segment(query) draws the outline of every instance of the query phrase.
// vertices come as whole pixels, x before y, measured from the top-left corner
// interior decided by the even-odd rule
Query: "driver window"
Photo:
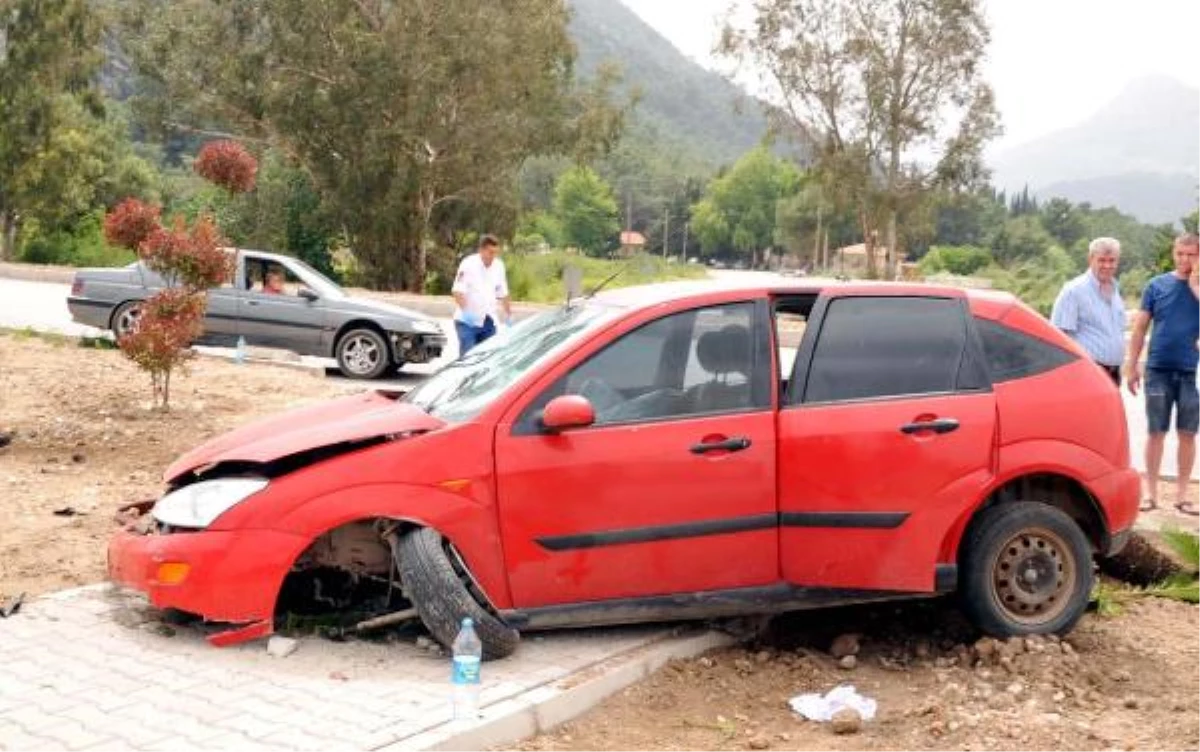
[[[755,326],[754,305],[750,302],[691,310],[660,318],[624,335],[559,380],[532,408],[539,411],[551,398],[564,394],[577,394],[588,398],[596,412],[596,426],[731,411],[744,411],[769,408],[768,383],[770,361],[764,345],[755,346],[762,333]]]
[[[246,259],[247,289],[257,293],[298,297],[299,289],[305,285],[292,271],[282,264],[262,259]]]

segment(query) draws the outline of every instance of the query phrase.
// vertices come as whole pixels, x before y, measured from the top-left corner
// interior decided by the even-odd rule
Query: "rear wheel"
[[[122,337],[132,332],[136,326],[140,313],[140,301],[130,301],[120,305],[113,314],[111,321],[111,329],[118,340]]]
[[[340,370],[346,377],[360,379],[375,379],[382,375],[390,364],[390,355],[387,343],[383,335],[373,329],[362,328],[351,330],[342,336],[337,345],[335,355]]]
[[[1034,502],[1016,502],[987,509],[973,522],[963,543],[961,593],[964,610],[981,630],[995,636],[1070,632],[1085,611],[1093,584],[1091,547],[1080,527],[1063,511],[1045,504]]]
[[[509,627],[481,603],[482,597],[476,598],[468,587],[472,585],[469,575],[459,561],[457,555],[435,530],[421,527],[406,534],[400,540],[398,550],[401,581],[406,594],[429,631],[440,643],[448,648],[452,645],[464,617],[472,618],[483,647],[483,659],[503,658],[514,652],[519,644],[519,632]]]

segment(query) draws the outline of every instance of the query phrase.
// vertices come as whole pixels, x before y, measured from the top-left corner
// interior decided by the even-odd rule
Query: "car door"
[[[794,585],[853,589],[934,591],[939,559],[948,531],[980,496],[994,474],[995,402],[978,357],[978,348],[963,298],[853,295],[820,299],[808,326],[779,419],[780,542],[783,577]]]
[[[745,302],[705,307],[662,316],[627,332],[557,378],[523,409],[520,419],[497,427],[496,456],[498,505],[513,602],[516,608],[718,590],[778,582],[774,426],[766,303]],[[550,399],[561,394],[582,394],[592,401],[597,417],[593,425],[551,436],[538,430],[537,416]]]
[[[235,268],[232,278],[219,286],[208,291],[202,341],[208,344],[223,346],[231,346],[235,344],[238,336],[238,312],[242,291],[240,282],[245,278],[240,257],[235,260]]]
[[[300,291],[306,287],[298,274],[283,259],[245,254],[248,288],[241,293],[238,332],[251,345],[284,349],[304,354],[323,354],[322,339],[327,313],[321,301],[302,297]],[[284,275],[284,289],[280,292],[264,291],[263,281],[269,270],[281,270]]]

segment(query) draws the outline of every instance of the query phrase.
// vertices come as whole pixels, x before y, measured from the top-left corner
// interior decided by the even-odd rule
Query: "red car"
[[[1119,394],[1107,376],[1069,339],[1009,294],[927,286],[782,280],[738,286],[674,283],[615,291],[544,311],[452,363],[404,396],[374,392],[281,415],[219,437],[180,458],[165,473],[169,491],[111,540],[108,565],[112,579],[147,593],[153,603],[236,625],[224,642],[269,633],[281,590],[289,578],[317,567],[398,584],[436,639],[449,644],[463,615],[475,618],[489,658],[514,650],[519,630],[749,614],[959,591],[964,610],[984,632],[997,635],[1069,631],[1090,598],[1093,555],[1112,555],[1124,544],[1136,516],[1139,480],[1129,461],[1127,430]]]

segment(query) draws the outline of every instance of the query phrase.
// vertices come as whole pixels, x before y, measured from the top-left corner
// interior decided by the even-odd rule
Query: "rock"
[[[734,661],[734,668],[742,673],[752,673],[754,670],[754,665],[748,660],[744,658],[739,658]]]
[[[769,749],[771,745],[770,739],[762,735],[755,735],[748,740],[747,745],[750,749],[757,750],[762,750]]]
[[[1112,677],[1114,681],[1125,683],[1132,681],[1132,676],[1130,672],[1122,669],[1115,672]]]
[[[1015,706],[1015,700],[1013,695],[1006,692],[997,692],[989,697],[987,700],[988,707],[994,710],[1005,710]]]
[[[77,452],[72,454],[71,458],[74,463],[82,463],[86,460],[86,456],[82,453]]]
[[[847,633],[838,636],[832,643],[829,649],[829,653],[834,657],[839,659],[849,655],[855,655],[860,651],[859,634]]]
[[[930,646],[926,642],[922,641],[915,646],[914,653],[917,658],[925,659],[929,657],[931,652]]]
[[[862,719],[858,712],[851,708],[844,708],[834,713],[830,721],[832,731],[836,734],[841,735],[854,734],[859,732],[862,727]]]
[[[977,656],[982,659],[990,659],[997,651],[998,644],[995,639],[989,637],[985,637],[978,640],[974,645],[974,651]]]
[[[857,664],[857,659],[855,655],[852,654],[843,656],[839,661],[840,668],[847,670],[852,670],[856,668]]]
[[[1138,698],[1133,696],[1129,696],[1124,699],[1123,704],[1125,708],[1130,709],[1137,709],[1140,703]]]
[[[1057,703],[1065,700],[1066,696],[1064,692],[1058,691],[1052,696],[1052,700]]]
[[[1019,682],[1013,682],[1006,687],[1006,692],[1014,696],[1020,695],[1024,690],[1024,686]]]
[[[698,661],[699,665],[705,668],[712,668],[715,666],[715,662],[711,658],[707,657],[701,657]]]
[[[935,720],[929,724],[928,729],[929,733],[934,736],[942,736],[945,732],[945,723],[940,720]]]
[[[956,659],[951,657],[937,657],[934,662],[935,667],[940,668],[949,668],[955,665]]]
[[[287,657],[296,651],[298,647],[298,641],[290,638],[274,635],[268,641],[267,648],[267,652],[274,657],[279,658]]]
[[[766,650],[762,650],[755,654],[755,660],[760,664],[765,664],[771,660],[771,653]]]
[[[427,650],[431,649],[436,643],[429,637],[423,635],[416,637],[415,646],[420,649]]]
[[[952,720],[947,724],[947,730],[950,732],[956,732],[960,727],[961,725],[958,721]]]
[[[1011,657],[1005,656],[1000,659],[999,664],[1004,670],[1011,674],[1016,673],[1016,665],[1014,661]]]
[[[1026,646],[1024,638],[1014,636],[1009,638],[1005,643],[1011,651],[1013,655],[1018,655],[1024,652]]]

